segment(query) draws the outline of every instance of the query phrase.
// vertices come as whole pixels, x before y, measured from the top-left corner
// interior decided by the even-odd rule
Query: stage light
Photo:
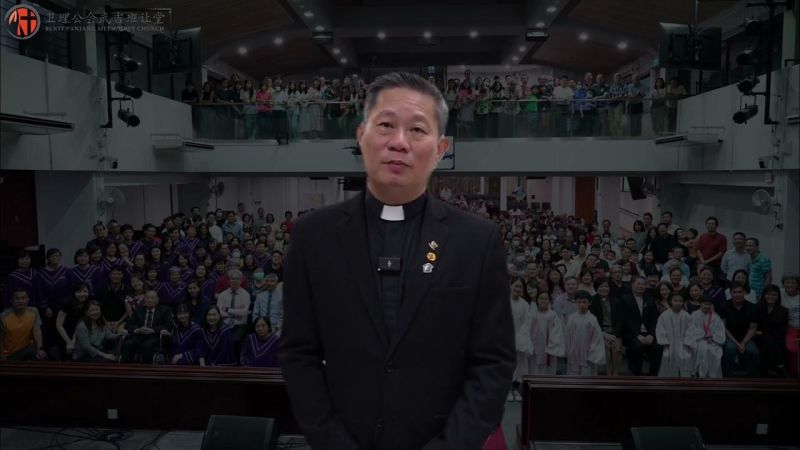
[[[617,48],[620,50],[624,50],[628,48],[628,44],[626,41],[622,41],[617,44]]]
[[[137,116],[133,114],[128,110],[119,109],[118,114],[118,118],[124,122],[130,127],[136,127],[140,124],[140,120]]]
[[[121,82],[117,82],[115,85],[115,90],[121,93],[126,96],[136,99],[140,98],[142,95],[142,90],[136,86],[130,85],[125,84]]]
[[[751,95],[753,90],[760,82],[759,78],[755,76],[751,76],[740,81],[737,85],[738,90],[742,93],[746,95]]]
[[[312,18],[314,17],[314,13],[311,11],[305,11],[304,14],[304,16],[308,18]]]
[[[282,45],[284,41],[282,37],[276,37],[274,40],[275,45]]]
[[[756,35],[761,32],[762,22],[755,18],[751,18],[745,21],[744,27],[747,33]]]
[[[540,21],[535,24],[536,29],[537,28],[545,28],[546,24],[545,22],[541,21]]]
[[[738,65],[759,65],[759,54],[757,50],[751,49],[747,49],[736,55],[736,61]]]
[[[342,64],[346,64],[348,61],[348,59],[344,57],[340,59],[340,61]]]
[[[383,31],[379,31],[377,34],[377,38],[380,40],[384,40],[386,37],[386,33]]]
[[[514,62],[518,62],[519,61],[519,57],[515,55],[511,58]]]
[[[557,7],[555,6],[549,6],[546,10],[547,13],[552,14],[556,12],[557,11]]]
[[[588,33],[586,32],[581,32],[578,36],[579,40],[583,41],[587,41],[589,37]]]
[[[241,46],[238,49],[238,54],[241,55],[245,55],[249,52],[248,51],[247,47]]]
[[[477,38],[478,36],[478,32],[476,30],[473,30],[469,31],[469,37],[473,39]]]
[[[527,47],[523,45],[521,47],[520,45],[518,49],[520,53],[524,53],[527,49]]]
[[[123,54],[121,55],[117,55],[116,58],[119,64],[121,71],[126,72],[134,72],[140,68],[140,62],[136,61],[127,55]]]
[[[320,25],[317,25],[315,28],[316,31],[323,31],[325,30],[324,26]]]
[[[342,51],[338,48],[334,48],[333,47],[332,52],[335,55],[339,55],[341,52]]]
[[[745,108],[735,113],[733,117],[733,121],[738,124],[742,124],[747,122],[748,120],[752,118],[758,114],[758,106],[755,104],[751,105],[745,106]]]
[[[426,39],[431,39],[432,36],[432,32],[427,30],[423,33],[423,37]]]

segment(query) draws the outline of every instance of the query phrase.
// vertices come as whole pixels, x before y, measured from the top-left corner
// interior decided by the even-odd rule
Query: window
[[[40,60],[46,60],[50,63],[72,69],[71,41],[74,33],[70,31],[45,31],[42,27],[36,35],[29,39],[17,41],[19,54]],[[35,4],[43,22],[51,14],[75,12],[47,0],[37,0]],[[6,10],[6,3],[21,4],[20,0],[13,2],[3,0],[3,17],[5,17]]]

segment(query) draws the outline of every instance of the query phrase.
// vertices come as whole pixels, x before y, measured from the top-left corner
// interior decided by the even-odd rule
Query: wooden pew
[[[291,410],[281,370],[255,368],[65,363],[44,362],[3,362],[0,366],[0,384],[3,388],[3,408],[0,408],[0,425],[110,427],[119,428],[204,430],[210,415],[215,414],[272,417],[278,420],[281,433],[298,433]],[[108,420],[108,409],[117,409],[118,419]]]
[[[520,448],[527,448],[530,441],[604,442],[629,443],[629,427],[658,426],[697,426],[706,444],[719,445],[797,445],[800,441],[800,430],[797,419],[800,408],[800,383],[796,380],[761,379],[678,379],[639,377],[604,377],[524,376],[523,381],[522,418],[518,434]],[[757,434],[757,424],[767,424],[766,434]]]

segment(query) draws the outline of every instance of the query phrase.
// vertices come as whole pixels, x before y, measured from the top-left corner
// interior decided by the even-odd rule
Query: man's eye
[[[386,122],[382,122],[378,124],[379,127],[384,128],[392,128],[392,125],[390,123]]]
[[[415,127],[410,130],[416,133],[426,133],[425,130],[419,127]]]

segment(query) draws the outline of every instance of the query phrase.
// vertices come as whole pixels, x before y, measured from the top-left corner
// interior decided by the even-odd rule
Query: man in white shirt
[[[209,229],[209,233],[213,239],[219,243],[223,242],[223,237],[221,228],[217,225],[216,214],[212,212],[207,213],[207,218],[206,223]]]
[[[733,234],[733,248],[726,251],[722,258],[720,268],[728,280],[732,281],[735,273],[739,270],[743,270],[749,274],[749,267],[751,256],[745,251],[746,235],[740,231]]]
[[[572,258],[572,251],[566,247],[561,250],[561,256],[562,258],[559,264],[563,264],[567,269],[564,275],[565,278],[569,277],[573,277],[578,278],[580,274],[581,263],[577,261]]]
[[[270,273],[265,276],[265,290],[258,294],[255,300],[253,310],[252,316],[254,324],[258,317],[264,317],[269,320],[274,332],[278,333],[282,325],[283,319],[283,293],[282,284],[278,283],[278,276],[274,273]]]
[[[230,286],[219,294],[217,301],[217,305],[220,311],[224,325],[233,327],[233,335],[234,343],[238,353],[238,347],[246,333],[247,319],[250,309],[251,300],[250,295],[242,286],[243,273],[238,269],[234,269],[228,272],[228,279]]]

